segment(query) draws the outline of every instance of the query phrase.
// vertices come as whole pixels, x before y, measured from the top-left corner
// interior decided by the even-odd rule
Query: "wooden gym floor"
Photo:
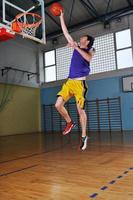
[[[83,152],[77,151],[78,135],[72,134],[69,136],[63,137],[58,134],[49,134],[45,135],[37,134],[32,134],[13,136],[0,137],[0,199],[3,200],[75,200],[85,200],[89,199],[104,200],[133,200],[133,133],[120,133],[114,132],[111,134],[107,132],[99,133],[91,133],[87,150]]]

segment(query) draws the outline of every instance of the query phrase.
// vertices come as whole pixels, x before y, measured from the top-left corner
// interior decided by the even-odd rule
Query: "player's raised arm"
[[[61,25],[62,30],[65,37],[70,45],[73,45],[74,41],[70,34],[69,33],[64,20],[64,13],[61,11],[60,19]]]

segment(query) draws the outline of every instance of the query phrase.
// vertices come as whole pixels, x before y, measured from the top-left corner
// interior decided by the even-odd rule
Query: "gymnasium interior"
[[[18,0],[0,0],[0,200],[89,200],[93,199],[100,200],[133,200],[133,0]],[[80,37],[88,34],[96,38],[93,45],[96,51],[91,63],[91,70],[90,74],[87,78],[88,93],[85,108],[87,116],[87,125],[88,145],[86,151],[80,151],[78,148],[81,135],[81,129],[74,97],[67,102],[65,106],[76,125],[69,135],[63,136],[62,132],[66,124],[55,108],[55,104],[57,95],[68,76],[70,63],[73,51],[73,48],[68,47],[61,28],[59,16],[53,16],[50,11],[50,7],[55,3],[62,4],[66,25],[70,34],[75,41],[79,42]],[[37,30],[29,26],[31,31],[36,31],[34,37],[26,37],[24,33],[16,33],[12,31],[11,26],[17,14],[28,9],[42,16],[42,25],[38,24]],[[8,31],[6,34],[6,38],[2,36],[2,31]],[[35,20],[33,16],[33,25]]]

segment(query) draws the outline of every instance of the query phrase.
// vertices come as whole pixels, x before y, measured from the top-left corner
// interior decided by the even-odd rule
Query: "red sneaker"
[[[76,124],[71,121],[69,124],[68,122],[63,132],[63,135],[65,135],[69,133],[75,125]]]

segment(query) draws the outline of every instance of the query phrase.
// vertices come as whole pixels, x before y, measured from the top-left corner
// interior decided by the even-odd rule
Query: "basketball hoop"
[[[33,13],[20,13],[22,14],[18,14],[15,18],[15,19],[12,24],[12,29],[14,32],[21,33],[25,35],[25,34],[31,36],[35,36],[37,28],[39,27],[42,22],[42,18],[39,14]]]

